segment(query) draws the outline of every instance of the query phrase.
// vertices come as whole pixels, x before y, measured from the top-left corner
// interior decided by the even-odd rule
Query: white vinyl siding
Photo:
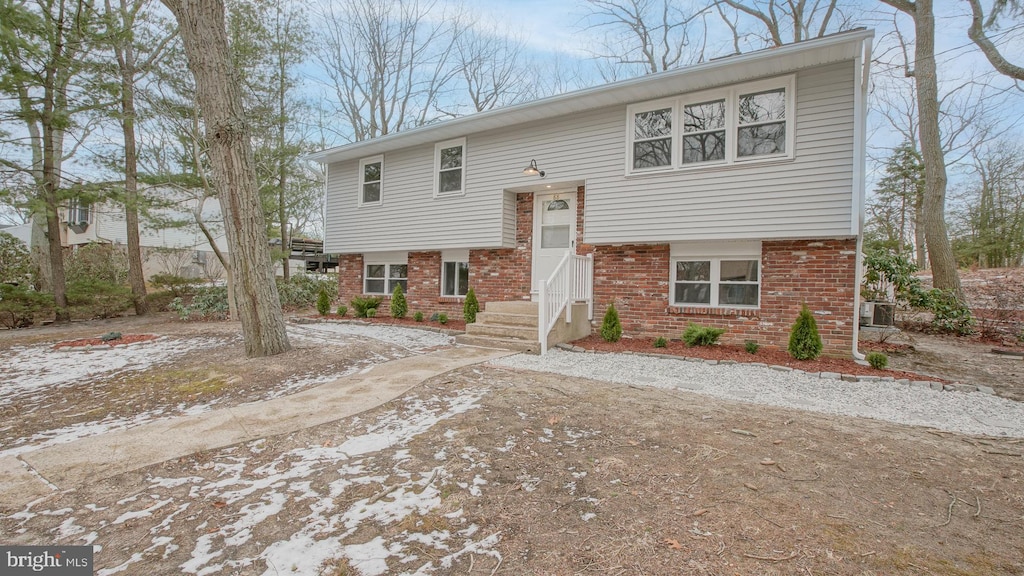
[[[618,105],[467,135],[463,196],[433,198],[435,142],[387,152],[387,206],[353,210],[357,188],[357,160],[331,164],[327,187],[326,252],[347,253],[386,250],[441,250],[451,248],[515,247],[515,188],[535,184],[531,178],[522,174],[522,166],[534,157],[547,173],[547,183],[586,182],[585,242],[600,244],[686,241],[690,240],[843,237],[850,236],[853,200],[854,65],[853,60],[799,71],[795,77],[792,157],[627,175],[627,105]]]

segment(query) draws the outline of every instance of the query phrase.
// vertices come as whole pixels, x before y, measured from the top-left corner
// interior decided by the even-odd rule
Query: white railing
[[[547,337],[565,309],[566,323],[572,323],[572,303],[581,301],[588,302],[588,320],[593,319],[593,255],[582,256],[567,252],[549,277],[541,283],[539,291],[538,322],[538,336],[541,354],[547,354]]]

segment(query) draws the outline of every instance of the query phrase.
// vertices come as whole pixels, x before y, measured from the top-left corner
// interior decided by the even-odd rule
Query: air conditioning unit
[[[890,327],[894,325],[895,313],[895,304],[886,302],[862,302],[860,310],[860,325],[865,326]]]

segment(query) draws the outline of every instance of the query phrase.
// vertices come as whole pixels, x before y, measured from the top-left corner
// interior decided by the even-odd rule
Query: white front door
[[[541,282],[548,279],[567,251],[573,250],[575,246],[576,220],[575,190],[553,194],[535,195],[534,215],[532,287],[535,294],[538,290]]]

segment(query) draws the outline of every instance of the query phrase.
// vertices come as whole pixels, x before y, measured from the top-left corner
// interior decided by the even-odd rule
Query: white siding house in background
[[[857,30],[791,45],[731,57],[468,116],[319,152],[312,156],[326,165],[325,252],[343,254],[339,270],[342,296],[385,292],[376,277],[393,269],[403,274],[414,307],[457,312],[461,295],[447,290],[445,254],[467,249],[469,282],[482,302],[539,301],[538,323],[551,319],[548,290],[569,302],[583,296],[562,294],[562,267],[578,266],[587,299],[600,310],[614,301],[629,335],[674,335],[689,322],[726,327],[728,341],[758,340],[766,346],[782,346],[801,303],[809,303],[822,325],[827,352],[856,355],[858,258],[864,199],[865,102],[872,31]],[[545,329],[538,326],[537,338],[545,342]],[[534,161],[538,170],[523,170]]]

